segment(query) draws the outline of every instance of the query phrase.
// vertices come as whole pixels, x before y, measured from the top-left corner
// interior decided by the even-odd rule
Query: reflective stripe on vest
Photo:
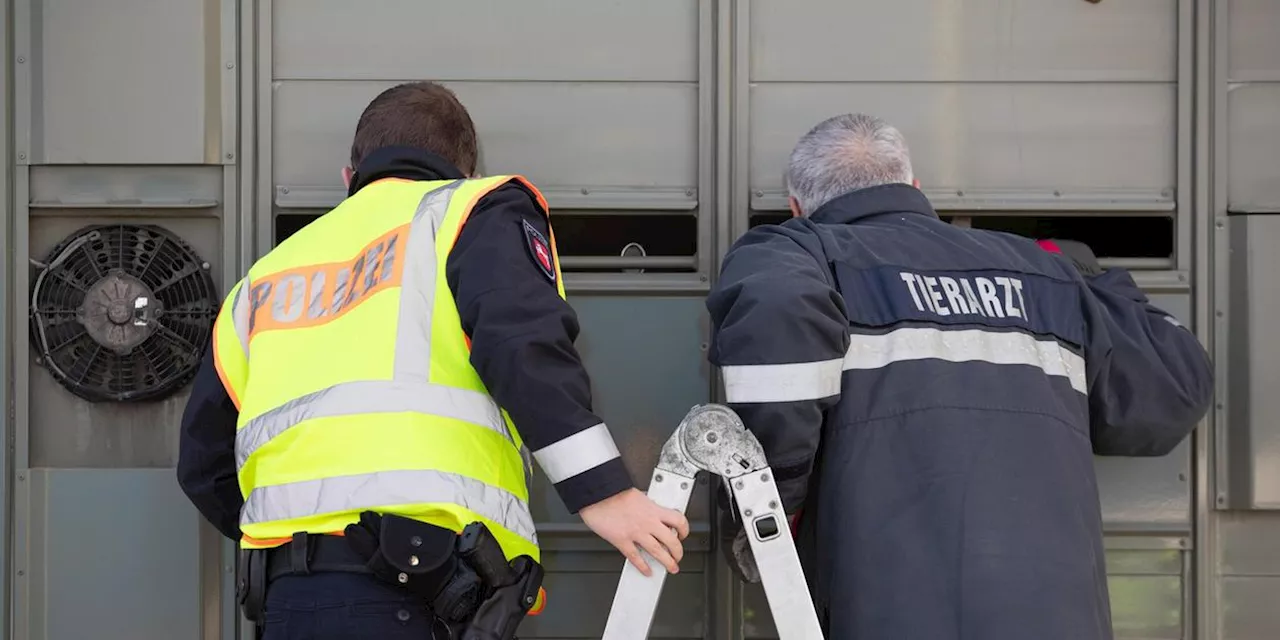
[[[527,502],[532,459],[509,418],[488,395],[467,360],[466,340],[442,272],[447,256],[476,199],[513,179],[524,183],[546,208],[540,194],[519,176],[476,180],[402,184],[362,200],[382,209],[405,193],[423,194],[411,219],[378,237],[351,264],[284,257],[285,268],[262,267],[264,257],[228,297],[215,328],[215,357],[225,386],[243,408],[236,438],[236,461],[243,488],[250,488],[241,517],[245,546],[273,546],[292,534],[295,523],[313,532],[355,521],[364,508],[394,512],[458,529],[477,516],[488,522],[510,558],[525,552],[538,560],[537,536]],[[382,379],[347,379],[273,402],[260,401],[254,389],[275,398],[268,385],[285,385],[268,373],[263,381],[248,375],[248,354],[255,353],[254,372],[272,366],[271,360],[295,347],[288,340],[262,354],[251,348],[264,333],[291,334],[342,322],[343,341],[360,339],[359,329],[373,311],[354,310],[383,293],[399,295],[394,350]],[[417,458],[437,457],[436,468],[405,469],[403,464],[361,473],[330,473],[284,481],[259,482],[260,459],[273,460],[272,476],[305,476],[320,469],[293,469],[310,465],[338,467],[351,462],[335,452],[334,438],[305,440],[312,449],[304,454],[293,449],[308,430],[336,429],[362,439],[367,426],[422,439],[435,431],[445,441]],[[493,475],[503,486],[445,468],[451,465]],[[279,463],[284,450],[299,455]],[[552,238],[552,257],[559,272],[558,256]],[[456,444],[468,449],[435,451]],[[244,373],[236,373],[239,360],[244,359]],[[436,377],[450,378],[451,384],[435,382]],[[476,455],[487,462],[474,466]]]

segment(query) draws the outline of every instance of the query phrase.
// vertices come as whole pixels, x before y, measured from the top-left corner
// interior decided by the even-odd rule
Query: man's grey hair
[[[803,215],[807,216],[829,201],[854,190],[892,183],[912,184],[914,177],[906,141],[898,130],[877,117],[858,113],[835,116],[816,125],[798,141],[790,156],[785,179],[789,194],[797,200]]]

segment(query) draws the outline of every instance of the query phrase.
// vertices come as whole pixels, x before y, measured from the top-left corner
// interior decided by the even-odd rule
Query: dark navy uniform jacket
[[[479,199],[446,262],[446,277],[458,309],[464,330],[471,340],[471,362],[494,399],[506,410],[545,471],[551,454],[557,458],[559,476],[554,486],[571,513],[630,487],[635,486],[612,441],[600,437],[603,421],[594,415],[588,375],[574,346],[580,328],[573,308],[558,295],[555,284],[536,263],[524,224],[548,238],[548,223],[529,191],[510,183]],[[182,421],[177,472],[179,484],[200,512],[227,537],[240,539],[239,516],[243,502],[236,475],[234,449],[237,412],[214,370],[211,349],[198,370]],[[387,148],[372,152],[357,169],[349,193],[379,179],[393,177],[414,180],[457,179],[465,176],[441,157],[413,149]]]
[[[906,185],[886,185],[845,194],[802,219],[753,228],[731,248],[707,305],[714,324],[710,360],[722,369],[727,400],[764,444],[788,513],[802,511],[799,537],[807,575],[829,638],[876,640],[1111,640],[1112,636],[1094,455],[1161,456],[1176,448],[1208,410],[1212,391],[1211,363],[1196,337],[1165,312],[1152,306],[1127,273],[1117,268],[1087,280],[1066,260],[1016,235],[955,227],[940,220],[921,191]]]

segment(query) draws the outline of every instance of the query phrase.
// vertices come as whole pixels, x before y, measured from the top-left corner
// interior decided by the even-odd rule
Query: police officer
[[[183,417],[177,479],[206,519],[242,546],[238,590],[246,615],[262,623],[266,640],[292,638],[457,637],[470,626],[490,637],[511,637],[520,619],[542,607],[540,552],[528,501],[533,459],[547,476],[568,508],[648,575],[641,547],[675,573],[689,525],[681,513],[657,506],[635,488],[608,428],[592,411],[588,377],[573,345],[580,328],[565,295],[547,204],[535,186],[519,176],[476,177],[477,141],[471,118],[450,90],[433,83],[408,83],[388,89],[368,104],[356,127],[349,166],[342,171],[349,195],[340,205],[279,244],[231,288],[215,325],[213,338]]]
[[[715,327],[709,359],[721,368],[727,400],[766,448],[788,514],[799,515],[799,544],[827,638],[961,640],[1109,640],[1113,637],[1094,456],[1162,456],[1173,450],[1205,415],[1211,398],[1212,373],[1208,356],[1193,334],[1148,301],[1124,269],[1101,270],[1091,252],[1078,243],[1038,243],[1010,234],[956,227],[942,222],[918,187],[903,138],[894,128],[866,115],[844,115],[822,122],[801,138],[790,157],[787,178],[793,219],[751,229],[731,248],[707,304]],[[745,577],[755,577],[749,546],[738,544],[736,560]]]

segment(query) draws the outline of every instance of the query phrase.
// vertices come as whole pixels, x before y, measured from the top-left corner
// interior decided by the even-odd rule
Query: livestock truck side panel
[[[953,224],[1087,241],[1109,265],[1131,268],[1155,301],[1197,330],[1217,362],[1217,406],[1193,437],[1166,458],[1098,460],[1115,622],[1121,639],[1255,640],[1280,636],[1280,352],[1268,330],[1280,320],[1280,119],[1280,4],[1272,0],[475,0],[468,2],[295,0],[6,0],[0,16],[5,56],[0,193],[5,201],[2,402],[7,455],[0,459],[8,553],[0,556],[6,637],[15,639],[144,638],[223,640],[254,635],[234,605],[234,546],[206,525],[175,484],[177,431],[194,363],[224,292],[256,258],[344,197],[339,174],[359,112],[381,89],[406,80],[445,81],[469,107],[480,133],[482,173],[524,173],[550,198],[570,295],[584,326],[579,345],[594,378],[594,396],[638,482],[646,482],[661,445],[691,405],[721,398],[716,373],[705,361],[709,326],[702,302],[728,245],[748,228],[786,216],[782,171],[790,146],[810,125],[833,113],[868,110],[904,130],[925,192]],[[587,531],[539,476],[531,496],[548,567],[549,610],[522,627],[525,638],[599,638],[623,560]],[[710,493],[704,482],[689,511],[694,528],[680,575],[668,579],[652,638],[776,638],[761,590],[738,585],[712,542]]]

